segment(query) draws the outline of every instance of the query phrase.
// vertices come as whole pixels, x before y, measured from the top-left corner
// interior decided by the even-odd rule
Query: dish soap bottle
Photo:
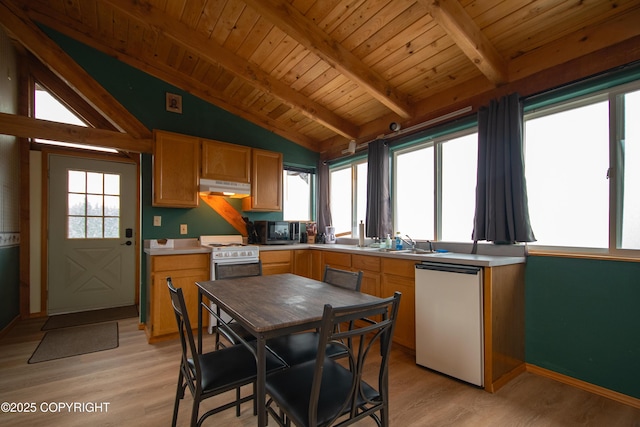
[[[398,250],[402,250],[403,248],[403,244],[401,236],[401,234],[398,230],[398,232],[396,232],[395,243],[395,249]]]
[[[392,241],[390,235],[391,234],[387,234],[385,245],[386,248],[391,249],[392,247]]]

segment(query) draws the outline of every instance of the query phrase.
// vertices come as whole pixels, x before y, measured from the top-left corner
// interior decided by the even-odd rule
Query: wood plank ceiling
[[[563,63],[640,35],[640,0],[458,0],[23,0],[0,0],[34,21],[55,29],[301,145],[321,153],[337,153],[352,140],[363,142],[389,132],[389,122],[399,122],[404,128],[468,105],[473,97]]]

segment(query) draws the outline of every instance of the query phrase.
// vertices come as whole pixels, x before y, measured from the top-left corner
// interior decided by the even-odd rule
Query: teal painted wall
[[[2,279],[0,285],[0,330],[5,327],[19,315],[19,282],[19,246],[13,246],[9,247],[4,247],[0,248],[0,270],[2,273]]]
[[[527,259],[526,274],[526,362],[531,364],[634,397],[640,398],[640,263],[586,259],[532,256]]]
[[[114,58],[47,28],[41,28],[103,87],[150,130],[159,129],[258,148],[282,152],[285,165],[315,168],[319,158],[318,154],[195,97],[190,94],[138,70]],[[192,209],[152,207],[152,155],[144,154],[141,163],[141,180],[142,198],[141,207],[142,239],[171,238],[195,238],[201,235],[220,234],[237,234],[236,230],[232,227],[204,202]],[[183,114],[167,112],[165,108],[165,92],[182,95]],[[144,284],[146,273],[145,263],[141,267],[140,309],[142,320],[146,319],[146,288]],[[253,220],[264,219],[282,220],[282,213],[247,213],[243,214]],[[162,216],[162,227],[153,227],[153,216]],[[188,224],[188,235],[179,235],[179,224]],[[236,209],[241,210],[241,200],[227,199]]]

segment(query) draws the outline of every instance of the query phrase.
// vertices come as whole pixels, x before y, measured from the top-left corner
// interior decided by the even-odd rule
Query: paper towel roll
[[[358,232],[359,238],[359,247],[364,247],[364,237],[365,233],[364,224],[362,220],[359,225],[359,234]]]

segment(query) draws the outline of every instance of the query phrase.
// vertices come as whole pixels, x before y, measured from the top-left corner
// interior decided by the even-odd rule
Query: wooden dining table
[[[346,289],[323,282],[292,274],[271,275],[195,282],[199,289],[198,332],[198,348],[202,352],[202,330],[203,296],[208,299],[241,325],[257,339],[256,352],[257,369],[256,390],[256,398],[258,413],[258,427],[266,426],[267,417],[265,403],[266,361],[266,341],[274,337],[312,329],[320,326],[325,304],[340,307],[380,301],[378,297]]]

